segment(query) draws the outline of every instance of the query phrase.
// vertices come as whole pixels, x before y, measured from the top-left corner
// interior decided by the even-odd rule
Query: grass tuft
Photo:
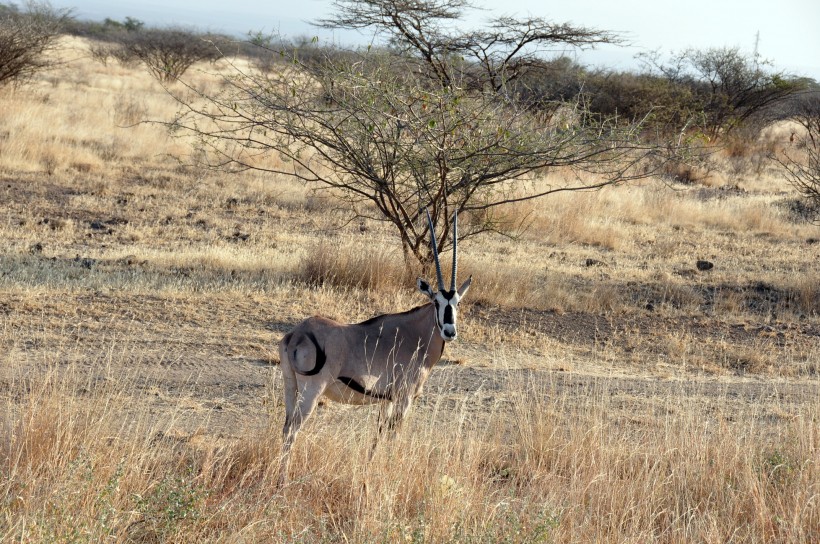
[[[378,292],[390,292],[403,289],[415,283],[415,277],[404,263],[402,258],[394,252],[381,247],[373,248],[361,244],[340,246],[336,243],[322,242],[309,251],[296,274],[297,278],[312,286],[330,286],[351,289],[362,289]]]

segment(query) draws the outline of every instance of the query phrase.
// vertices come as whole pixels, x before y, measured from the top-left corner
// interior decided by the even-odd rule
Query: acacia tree
[[[779,163],[786,179],[806,201],[809,220],[820,225],[820,91],[814,90],[806,93],[796,98],[793,107],[794,111],[790,119],[798,123],[802,129],[802,133],[792,140],[792,145],[778,153],[773,154],[774,160]]]
[[[129,30],[120,33],[116,40],[124,52],[122,59],[135,58],[142,62],[153,76],[160,82],[169,83],[176,81],[189,68],[195,63],[204,60],[215,60],[221,56],[214,42],[219,37],[202,35],[195,32],[179,28],[155,29],[142,30],[140,26],[134,26],[135,20],[127,18],[125,24],[132,23]]]
[[[500,205],[531,199],[561,191],[597,188],[648,173],[637,165],[653,148],[639,143],[637,130],[589,114],[582,101],[556,103],[552,109],[533,111],[518,95],[511,83],[529,70],[537,70],[547,49],[618,41],[612,34],[533,18],[522,20],[505,18],[478,32],[452,33],[444,29],[461,18],[469,4],[463,0],[339,0],[335,17],[318,22],[325,27],[372,29],[389,47],[330,52],[319,60],[301,61],[298,49],[279,53],[290,62],[285,69],[265,74],[239,72],[228,80],[224,93],[186,100],[174,127],[193,130],[210,153],[213,166],[263,169],[255,156],[275,152],[285,160],[284,167],[269,169],[335,189],[349,202],[352,213],[393,224],[407,258],[429,263],[431,258],[426,225],[420,215],[426,207],[441,230],[437,235],[442,251],[450,236],[448,219],[455,213],[467,215],[458,236],[466,238],[497,227],[493,209]],[[579,173],[574,182],[535,181],[552,167],[570,167]]]
[[[658,73],[675,86],[689,89],[688,105],[684,99],[681,105],[684,109],[688,106],[690,114],[699,119],[698,123],[704,135],[713,141],[726,136],[768,108],[801,91],[803,87],[799,81],[787,77],[784,73],[773,71],[768,62],[745,54],[737,47],[720,47],[704,49],[688,49],[673,55],[666,64],[660,60],[658,52],[640,55],[650,72]]]

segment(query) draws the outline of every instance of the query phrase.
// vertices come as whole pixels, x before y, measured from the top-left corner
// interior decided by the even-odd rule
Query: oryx
[[[286,481],[291,446],[300,428],[313,411],[322,395],[338,402],[358,405],[380,403],[379,436],[386,429],[392,432],[407,413],[414,399],[421,391],[431,369],[441,358],[445,343],[456,338],[456,320],[458,304],[471,285],[472,276],[456,290],[457,261],[457,215],[453,217],[453,262],[450,289],[445,289],[438,255],[433,224],[428,211],[427,217],[438,283],[438,293],[422,278],[417,279],[417,288],[430,299],[429,303],[401,313],[381,315],[356,324],[344,324],[319,316],[304,320],[282,338],[279,347],[286,410],[279,485]]]

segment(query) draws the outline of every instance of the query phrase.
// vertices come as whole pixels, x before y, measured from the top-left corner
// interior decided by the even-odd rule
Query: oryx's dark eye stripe
[[[337,379],[344,384],[358,393],[374,398],[387,400],[391,400],[391,397],[389,393],[379,393],[369,390],[364,387],[354,379],[349,377],[339,376]]]
[[[309,332],[304,335],[314,344],[316,353],[316,359],[314,368],[305,372],[300,371],[294,367],[294,370],[298,373],[307,376],[313,376],[319,373],[325,365],[327,358],[325,351],[320,346],[314,334]],[[293,360],[296,361],[296,349],[293,352]]]
[[[433,302],[435,307],[434,317],[435,316],[436,324],[440,330],[442,325],[440,322],[440,305],[438,300],[434,298]]]
[[[443,318],[444,324],[452,324],[454,323],[453,314],[453,307],[449,304],[445,307],[444,312],[444,316]]]

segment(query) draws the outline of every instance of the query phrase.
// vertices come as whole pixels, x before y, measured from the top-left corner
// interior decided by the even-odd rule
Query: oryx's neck
[[[425,366],[433,366],[440,360],[444,347],[444,342],[437,327],[434,304],[431,302],[404,312],[396,314],[387,314],[375,317],[358,325],[372,330],[375,334],[369,336],[383,338],[382,343],[391,336],[397,334],[403,338],[402,342],[405,348],[425,354],[423,358],[418,361]]]
[[[425,366],[431,367],[438,363],[443,353],[444,349],[445,343],[437,326],[435,313],[436,311],[435,305],[431,302],[421,307],[418,313],[421,325],[419,328],[423,332],[423,336],[419,339],[421,343],[426,343],[427,347],[426,351]]]

